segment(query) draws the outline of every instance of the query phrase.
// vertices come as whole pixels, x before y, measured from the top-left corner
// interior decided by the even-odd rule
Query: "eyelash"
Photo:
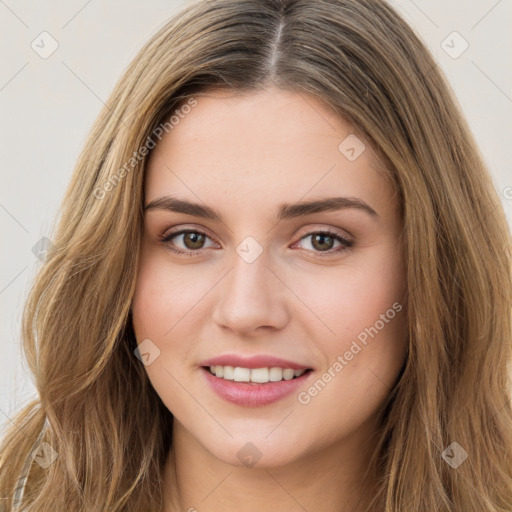
[[[354,242],[351,241],[334,232],[327,230],[311,231],[303,236],[299,239],[299,242],[308,237],[317,234],[326,235],[340,242],[343,246],[327,251],[315,251],[304,249],[305,250],[313,253],[315,257],[320,257],[320,258],[344,252],[348,252],[353,248]],[[177,249],[170,244],[171,240],[180,235],[192,233],[203,235],[211,240],[213,239],[200,230],[186,229],[183,230],[172,232],[162,237],[161,242],[172,252],[189,257],[197,256],[203,249],[199,249],[194,251],[188,250]]]

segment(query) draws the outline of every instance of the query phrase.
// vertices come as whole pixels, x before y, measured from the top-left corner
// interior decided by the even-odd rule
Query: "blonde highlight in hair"
[[[321,98],[376,150],[395,187],[404,222],[403,239],[407,272],[408,358],[382,412],[378,443],[370,469],[378,479],[371,511],[506,512],[512,511],[512,422],[510,365],[512,352],[512,257],[510,232],[490,175],[449,85],[420,39],[386,2],[374,0],[215,0],[188,5],[149,40],[122,76],[95,123],[77,163],[61,207],[53,251],[36,278],[25,307],[22,326],[23,350],[40,395],[18,414],[3,440],[0,457],[1,510],[40,512],[51,510],[93,511],[160,510],[163,502],[162,471],[171,446],[172,416],[158,397],[134,351],[137,346],[131,323],[130,306],[136,282],[143,222],[144,174],[146,159],[139,151],[171,113],[185,101],[217,87],[245,93],[271,85]],[[454,440],[469,452],[468,461],[454,470],[440,455]],[[31,459],[35,448],[44,440],[59,454],[54,463],[43,469]]]

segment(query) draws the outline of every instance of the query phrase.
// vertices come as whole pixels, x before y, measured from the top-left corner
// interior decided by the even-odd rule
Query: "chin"
[[[221,461],[227,464],[238,467],[276,468],[284,466],[297,460],[301,457],[302,449],[299,453],[297,444],[288,438],[289,442],[285,444],[279,439],[270,440],[265,438],[265,435],[240,438],[236,437],[223,444],[216,443],[212,446],[204,445],[212,455]]]

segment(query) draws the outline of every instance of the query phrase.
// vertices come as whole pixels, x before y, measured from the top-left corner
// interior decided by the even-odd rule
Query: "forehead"
[[[250,204],[272,208],[278,202],[295,202],[300,199],[311,199],[329,195],[361,197],[368,203],[373,202],[386,209],[385,201],[390,199],[391,190],[378,169],[381,165],[370,146],[355,135],[352,126],[341,119],[324,102],[308,94],[272,89],[241,93],[211,91],[205,96],[196,96],[197,104],[179,117],[178,121],[156,146],[148,162],[146,178],[146,202],[166,194],[174,194],[196,201],[215,202],[219,209],[228,204],[241,209]]]

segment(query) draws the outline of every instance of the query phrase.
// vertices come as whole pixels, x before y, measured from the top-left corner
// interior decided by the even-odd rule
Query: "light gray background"
[[[177,0],[107,0],[58,0],[52,1],[0,0],[1,55],[0,82],[1,133],[2,157],[0,199],[0,226],[2,241],[2,263],[0,267],[0,305],[2,316],[0,327],[0,422],[4,428],[16,410],[37,393],[21,356],[19,331],[22,307],[32,280],[41,263],[32,252],[32,247],[44,236],[48,235],[79,152],[89,129],[122,72],[145,41],[185,2]],[[468,2],[464,0],[395,0],[391,2],[400,11],[428,46],[451,83],[490,168],[509,220],[512,226],[512,178],[510,153],[512,125],[512,35],[510,28],[512,17],[512,0],[480,0]],[[58,49],[45,60],[30,47],[33,41],[37,44],[44,30],[58,42]],[[459,53],[463,41],[451,35],[456,30],[470,46],[459,58],[452,58],[441,45],[454,47],[449,51]]]

